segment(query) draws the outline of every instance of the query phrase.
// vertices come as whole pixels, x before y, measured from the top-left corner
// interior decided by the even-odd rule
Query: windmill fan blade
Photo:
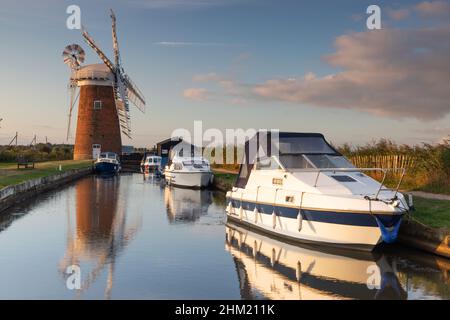
[[[146,105],[145,99],[142,93],[138,88],[131,80],[127,75],[124,75],[123,80],[125,81],[123,81],[127,89],[127,97],[140,111],[144,113],[145,111],[145,103]]]
[[[103,52],[95,43],[91,36],[89,35],[85,29],[83,29],[82,34],[85,40],[88,44],[99,56],[102,60],[108,67],[112,72],[115,72],[115,67],[113,64],[107,57]]]

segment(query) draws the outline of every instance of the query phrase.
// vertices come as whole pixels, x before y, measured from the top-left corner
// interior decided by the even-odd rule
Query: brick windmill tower
[[[69,122],[67,132],[67,140],[69,139],[71,118],[75,105],[78,99],[78,115],[74,151],[74,160],[94,159],[101,152],[114,152],[120,155],[122,149],[121,132],[131,139],[130,114],[130,102],[138,108],[141,112],[145,112],[145,99],[142,93],[126,74],[122,66],[116,32],[116,17],[111,9],[113,47],[114,51],[114,62],[111,61],[95,43],[91,36],[83,28],[82,35],[89,46],[96,52],[104,63],[81,66],[84,61],[85,53],[79,45],[73,44],[66,47],[63,53],[64,62],[72,69],[69,85],[70,95]]]

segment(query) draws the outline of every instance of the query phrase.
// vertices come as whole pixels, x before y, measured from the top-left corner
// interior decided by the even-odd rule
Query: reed
[[[404,179],[403,188],[411,190],[419,190],[437,193],[443,193],[450,194],[450,145],[448,139],[438,144],[426,144],[411,146],[403,144],[397,144],[391,140],[381,139],[362,146],[353,147],[347,144],[338,147],[338,150],[352,161],[353,164],[358,167],[374,167],[386,169],[397,168],[406,169],[406,175]],[[389,173],[386,185],[393,186],[401,173],[400,171]],[[382,174],[378,173],[373,175],[374,178],[380,179]]]

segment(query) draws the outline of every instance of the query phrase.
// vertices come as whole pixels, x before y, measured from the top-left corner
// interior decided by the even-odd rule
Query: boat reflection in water
[[[202,216],[207,215],[209,206],[211,205],[213,196],[211,191],[207,190],[199,190],[166,186],[164,190],[164,199],[168,218],[170,223],[176,223],[195,222]]]
[[[60,272],[66,276],[66,268],[72,265],[78,265],[82,271],[82,280],[80,293],[88,289],[105,270],[107,270],[106,283],[104,293],[106,299],[110,298],[113,285],[113,276],[116,258],[134,238],[141,224],[142,217],[138,214],[135,218],[126,215],[127,186],[121,187],[119,177],[108,177],[93,176],[78,181],[75,187],[75,222],[69,209],[67,227],[67,242],[65,255],[60,264]]]
[[[261,298],[278,300],[317,299],[406,299],[406,293],[400,284],[396,275],[395,267],[390,264],[385,256],[375,253],[347,251],[319,251],[314,247],[302,247],[285,243],[228,222],[226,226],[226,248],[233,257],[238,275],[242,298],[247,299]]]

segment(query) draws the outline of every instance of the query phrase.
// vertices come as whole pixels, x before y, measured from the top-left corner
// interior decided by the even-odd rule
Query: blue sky
[[[32,0],[5,1],[0,5],[0,29],[2,72],[0,95],[0,144],[5,144],[19,130],[19,143],[29,143],[35,133],[41,142],[46,136],[54,143],[65,141],[68,104],[67,84],[70,70],[62,63],[61,52],[67,44],[78,43],[86,50],[88,63],[99,63],[97,56],[84,42],[79,31],[66,29],[66,6],[73,4],[80,5],[83,24],[102,49],[112,58],[112,51],[109,8],[114,8],[117,17],[119,44],[125,69],[148,99],[147,113],[141,114],[136,108],[132,110],[133,142],[124,139],[124,144],[150,146],[168,136],[176,128],[192,128],[194,120],[203,120],[203,128],[276,128],[287,131],[323,132],[333,142],[359,144],[383,137],[406,143],[436,142],[450,134],[449,112],[444,106],[448,68],[431,65],[428,58],[421,66],[426,72],[408,74],[408,70],[420,60],[412,60],[396,71],[395,93],[386,86],[374,86],[367,64],[385,56],[401,65],[405,59],[401,56],[402,48],[424,48],[437,62],[449,46],[437,46],[442,32],[450,25],[450,17],[444,13],[447,1],[332,1],[181,0],[83,1]],[[376,35],[366,29],[366,9],[371,3],[381,6],[383,31]],[[335,41],[343,36],[349,36],[349,41],[342,41],[341,53],[357,52],[357,58],[368,60],[363,64],[354,65],[343,57],[332,60],[326,57],[340,52]],[[433,80],[432,68],[442,69],[434,76],[443,86],[432,90],[413,79],[420,77]],[[359,51],[358,44],[376,42],[375,56]],[[408,39],[404,46],[383,51],[383,43],[391,46],[394,39],[404,39],[404,34]],[[420,105],[410,94],[415,88],[426,88]],[[338,82],[329,83],[326,76],[337,75],[346,79],[345,84]],[[348,82],[350,78],[362,86],[352,91]],[[398,84],[398,77],[403,71],[411,77]],[[430,37],[419,32],[430,28],[435,29]],[[375,88],[383,92],[372,95],[369,91]],[[384,103],[365,103],[370,98]],[[382,79],[391,74],[373,74]],[[404,90],[404,94],[395,99],[391,97]],[[426,99],[442,93],[441,99]],[[412,100],[410,112],[407,101],[409,96]],[[424,37],[431,39],[424,45]]]

